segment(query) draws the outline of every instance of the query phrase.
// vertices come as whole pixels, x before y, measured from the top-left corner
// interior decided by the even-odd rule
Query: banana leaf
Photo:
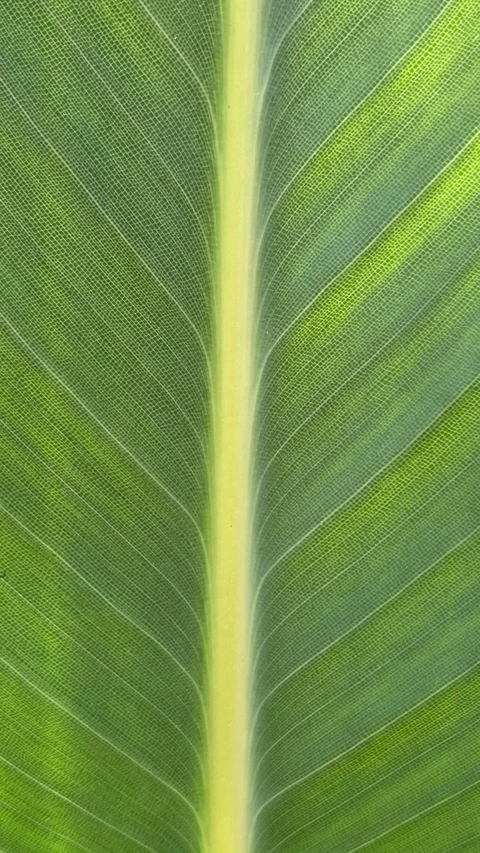
[[[0,853],[480,853],[480,3],[470,0],[0,0]]]

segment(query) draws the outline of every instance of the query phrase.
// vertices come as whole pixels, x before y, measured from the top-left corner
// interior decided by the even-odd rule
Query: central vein
[[[251,398],[253,277],[252,273],[253,209],[255,170],[255,126],[256,14],[257,0],[228,0],[226,14],[226,53],[221,178],[217,326],[216,421],[214,429],[214,470],[212,520],[212,600],[210,666],[210,696],[208,853],[247,853],[249,778],[247,747],[248,739],[248,703],[249,653],[247,632],[249,599],[250,521]]]

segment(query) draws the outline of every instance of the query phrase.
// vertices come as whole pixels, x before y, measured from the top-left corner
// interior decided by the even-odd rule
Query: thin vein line
[[[168,577],[113,524],[105,517],[91,504],[85,499],[62,477],[49,465],[18,436],[15,433],[4,420],[0,418],[0,423],[27,451],[31,455],[47,470],[87,507],[134,550],[147,564],[151,566],[158,575],[163,578],[173,591],[177,594],[190,610],[198,625],[203,637],[204,637],[203,626],[196,612],[188,600]],[[191,645],[193,645],[181,627],[172,618],[172,622],[175,626],[189,641]],[[145,590],[137,584],[133,582],[133,586],[145,596]],[[123,577],[127,577],[123,571],[116,569]],[[130,583],[132,578],[128,578]]]
[[[134,350],[125,342],[111,325],[99,312],[89,300],[79,290],[74,284],[70,284],[76,294],[79,294],[81,298],[97,317],[100,321],[127,351],[153,381],[167,396],[184,419],[189,425],[197,440],[205,463],[207,462],[207,457],[205,448],[200,435],[196,427],[188,415],[168,388],[150,369],[138,356]],[[58,264],[47,255],[43,248],[11,211],[0,197],[0,202],[18,226],[29,238],[38,250],[47,264],[52,266],[63,277],[64,273]],[[141,405],[141,410],[149,420],[155,423],[151,416],[145,410]],[[197,484],[199,484],[194,471],[190,466],[187,466],[191,472]],[[177,449],[173,441],[171,445]]]
[[[308,601],[333,583],[340,577],[349,571],[364,560],[367,556],[371,555],[379,546],[383,544],[392,536],[403,528],[423,510],[433,502],[453,483],[458,479],[476,462],[478,457],[473,457],[475,458],[465,465],[452,477],[443,482],[440,488],[434,491],[426,500],[421,502],[413,511],[403,518],[401,522],[395,525],[356,558],[335,575],[323,584],[313,593],[305,599],[301,601],[297,607],[293,608],[289,615]],[[274,605],[277,599],[296,581],[298,581],[298,574],[294,579],[289,581],[269,602],[270,607]],[[335,547],[327,548],[324,556],[328,557]],[[278,625],[271,631],[269,636],[275,632],[279,626]],[[266,610],[267,614],[270,608],[268,606]],[[313,565],[317,562],[314,560]],[[256,634],[258,634],[258,628]]]
[[[376,608],[368,613],[365,618],[344,633],[298,666],[273,687],[260,703],[252,723],[252,733],[263,706],[268,700],[282,685],[316,658],[320,656],[366,621],[384,606],[390,602],[389,598]],[[399,525],[392,530],[378,542],[364,553],[356,560],[348,565],[340,572],[335,575],[318,589],[315,594],[330,586],[373,551],[413,517],[417,515],[427,504],[432,502],[471,466],[467,465],[450,480],[427,501],[419,507]],[[399,592],[392,596],[392,600],[403,592],[403,587]],[[460,540],[455,547],[463,545],[464,540]],[[414,583],[423,573],[422,571],[413,581]],[[466,537],[467,539],[479,529],[475,528],[472,534]],[[448,551],[439,559],[444,559]],[[433,567],[429,566],[425,571]],[[411,585],[408,583],[405,588]]]
[[[341,121],[335,125],[327,135],[296,171],[284,187],[266,216],[266,219],[259,238],[259,244],[262,242],[265,231],[272,214],[281,199],[287,190],[309,163],[326,145],[329,141],[340,129],[382,85],[385,80],[405,59],[418,45],[421,40],[425,37],[443,15],[448,8],[456,3],[458,0],[449,0],[442,8],[427,26],[400,57],[395,61],[379,79],[375,85],[358,101],[350,111],[348,111]],[[434,92],[431,97],[433,98],[435,94]]]
[[[94,654],[78,640],[67,631],[62,628],[42,610],[37,607],[27,598],[20,592],[16,588],[12,583],[6,580],[5,584],[17,598],[21,599],[26,605],[48,623],[52,627],[85,653],[89,657],[110,673],[130,690],[144,701],[148,705],[157,711],[181,736],[188,743],[195,753],[201,769],[201,757],[194,743],[177,723],[164,711],[155,703],[100,658]]]
[[[189,511],[174,494],[169,491],[143,464],[103,423],[88,407],[58,374],[40,357],[15,328],[1,311],[0,316],[11,331],[20,342],[42,366],[77,402],[81,407],[124,453],[173,501],[189,518],[197,531],[204,553],[206,561],[208,562],[207,550],[200,527]]]
[[[255,666],[259,658],[262,648],[269,639],[280,627],[285,622],[296,612],[322,591],[348,572],[356,565],[365,559],[365,557],[371,554],[382,544],[390,538],[414,518],[440,495],[469,469],[473,463],[472,462],[461,468],[453,477],[448,480],[424,502],[417,506],[414,511],[408,514],[400,523],[396,525],[357,558],[351,562],[339,572],[319,587],[312,593],[291,609],[269,633],[265,638],[259,648],[256,657]],[[478,528],[474,528],[474,532]]]
[[[279,847],[287,840],[328,815],[340,809],[349,803],[358,799],[367,792],[371,790],[409,766],[416,763],[419,759],[435,751],[446,744],[470,731],[473,727],[477,725],[478,720],[477,717],[474,721],[448,736],[438,741],[431,746],[415,754],[411,759],[396,766],[389,772],[379,777],[373,782],[351,796],[312,819],[303,824],[295,830],[287,835],[269,851],[271,853]]]
[[[480,132],[479,127],[477,129],[439,171],[390,219],[384,224],[361,250],[324,284],[321,288],[307,303],[287,325],[269,348],[260,366],[256,389],[256,397],[260,382],[265,366],[271,355],[282,339],[313,305],[319,298],[323,297],[326,292],[337,280],[351,269],[397,221],[406,212],[427,192],[431,189],[432,185],[462,156],[469,146],[473,144]]]
[[[400,336],[404,333],[431,303],[435,302],[438,298],[455,280],[457,272],[423,302],[383,343],[358,366],[348,374],[346,378],[321,400],[307,416],[296,426],[266,463],[259,479],[255,497],[255,503],[257,502],[262,482],[268,470],[275,459],[298,432],[314,417],[354,378],[363,371]],[[278,502],[263,522],[261,530],[278,504]],[[478,252],[477,248],[467,260],[467,265]],[[462,264],[461,269],[463,270],[466,264]],[[296,381],[298,384],[298,375]]]
[[[138,767],[148,775],[167,788],[184,802],[194,815],[200,828],[202,828],[202,823],[199,814],[189,799],[177,789],[168,782],[160,777],[155,772],[144,765],[132,756],[122,750],[122,749],[81,719],[34,683],[28,679],[19,671],[3,658],[0,657],[0,661],[9,669],[17,675],[20,680],[27,684],[36,691],[66,714],[76,721],[83,727],[87,729],[95,736],[106,743],[114,750],[123,756]]]
[[[356,489],[351,493],[339,504],[297,540],[276,559],[266,571],[258,585],[253,604],[254,611],[257,602],[259,593],[265,581],[273,569],[308,538],[348,504],[389,468],[395,464],[401,456],[407,453],[435,424],[439,422],[446,412],[454,406],[469,389],[473,387],[479,378],[480,374],[477,374],[452,400],[423,427],[418,433]]]
[[[0,511],[7,515],[33,539],[50,552],[91,590],[97,596],[141,633],[154,642],[166,656],[179,666],[192,684],[194,689],[198,696],[204,723],[206,719],[206,709],[200,689],[193,677],[181,664],[169,650],[155,635],[143,627],[105,595],[79,571],[57,551],[35,533],[4,505],[0,503]],[[127,648],[125,654],[135,666],[143,666],[144,662],[136,652]],[[154,670],[150,665],[146,664],[147,672],[153,676],[158,676],[158,671]],[[92,618],[88,615],[83,614],[86,628],[92,623]],[[191,711],[191,706],[187,706],[183,700],[177,699],[181,705]],[[198,720],[194,719],[194,725],[199,728]],[[165,679],[160,677],[161,684],[165,685]],[[55,567],[55,577],[57,574],[57,567]],[[101,629],[100,634],[106,633]],[[20,632],[23,637],[24,632]]]
[[[79,849],[88,853],[94,853],[94,851],[89,848],[87,848],[75,840],[37,820],[13,807],[8,801],[0,798],[0,803],[9,811],[20,817],[26,821],[45,830],[49,833],[59,838],[72,844]],[[4,851],[0,849],[0,853],[4,853]]]
[[[181,59],[187,68],[199,87],[205,100],[211,120],[213,129],[216,149],[218,159],[220,160],[219,151],[219,147],[217,129],[215,115],[211,101],[206,88],[190,63],[179,48],[174,39],[172,39],[156,17],[142,0],[138,0],[139,5],[141,6],[146,14],[152,21],[163,35],[174,50]]]
[[[49,741],[44,738],[39,737],[32,729],[19,722],[9,714],[2,712],[11,725],[13,721],[16,729],[20,728],[26,732],[28,736],[40,744],[44,746],[48,745],[48,748],[64,758],[71,764],[83,771],[90,777],[94,775],[92,770],[87,766],[76,759],[74,759],[63,750],[51,745]],[[140,800],[136,800],[123,789],[103,778],[103,784],[122,798],[140,809],[155,819],[158,819],[158,813],[153,811]],[[191,846],[187,838],[172,824],[168,823],[173,832],[177,834]],[[12,805],[7,803],[7,807],[12,811],[21,814]],[[35,824],[42,825],[33,818],[28,816],[28,820]],[[55,834],[60,834],[51,829],[48,826],[48,830]],[[86,853],[94,853],[89,851]]]
[[[98,596],[110,607],[117,613],[158,646],[163,652],[168,657],[174,662],[185,675],[192,684],[199,698],[204,714],[206,713],[203,697],[200,688],[191,675],[167,648],[152,634],[140,625],[125,612],[116,605],[88,580],[70,563],[58,552],[51,546],[42,539],[1,503],[0,508],[9,516],[28,534],[43,547],[49,551],[78,577]]]
[[[296,15],[284,31],[274,48],[268,67],[267,67],[263,84],[260,95],[260,105],[263,105],[265,94],[276,58],[281,47],[287,38],[291,31],[295,28],[297,24],[314,1],[315,0],[306,0],[305,4]]]
[[[454,269],[445,282],[436,289],[401,325],[372,355],[379,353],[390,341],[394,340],[403,329],[408,327],[418,314],[422,313],[429,304],[437,300],[457,278],[465,272],[469,266],[479,255],[479,250],[476,246]],[[333,334],[328,345],[322,345],[319,350],[312,352],[302,364],[296,374],[282,384],[282,394],[286,388],[293,388],[294,392],[303,373],[310,374],[312,367],[316,369],[320,358],[327,359],[335,348],[336,342],[341,341],[345,333],[345,327]],[[354,317],[358,326],[358,317],[368,310],[371,315],[372,311],[377,317],[377,301],[383,309],[389,304],[384,301],[384,287],[370,292],[366,299],[356,305],[354,314],[350,315],[348,322],[350,325]],[[447,225],[449,230],[455,225],[463,225],[461,220],[465,213],[463,208],[458,211],[448,220]],[[406,271],[415,273],[416,258],[410,254],[402,263]],[[272,385],[275,375],[274,373],[265,384],[258,405],[260,404]],[[435,234],[430,232],[421,247],[422,251],[426,248],[431,248]],[[260,422],[257,428],[261,432],[267,419],[267,413]],[[369,363],[372,357],[363,362],[364,366]],[[358,371],[356,370],[349,375],[351,379]],[[322,401],[319,406],[323,405]]]
[[[389,395],[365,415],[352,429],[348,430],[344,437],[334,446],[332,451],[324,455],[317,458],[310,468],[308,474],[310,474],[333,457],[336,452],[346,445],[348,440],[353,438],[374,417],[378,417],[382,409],[394,399],[396,394],[402,392],[408,385],[408,380],[400,384],[398,388],[393,390]],[[268,520],[275,512],[279,506],[281,506],[291,493],[295,491],[302,482],[304,476],[302,475],[285,491],[269,513],[260,527],[258,533],[259,537],[267,525]],[[439,343],[433,351],[434,355],[439,356],[441,347]]]
[[[435,98],[443,87],[436,90],[418,106],[412,116],[403,124],[397,130],[371,159],[365,162],[361,169],[353,175],[338,193],[326,204],[294,242],[275,269],[265,285],[262,299],[259,308],[260,313],[270,290],[278,274],[298,245],[302,243],[308,234],[338,201],[345,197],[348,193],[371,168],[379,161],[381,156],[389,152],[396,141],[401,141],[408,129],[418,121],[418,117]],[[469,51],[464,61],[479,50],[477,46]],[[447,83],[451,82],[451,78],[447,76]],[[444,171],[444,166],[437,175]],[[285,229],[278,229],[280,234]]]
[[[364,848],[369,845],[391,833],[395,830],[440,807],[452,800],[460,796],[480,784],[480,778],[474,782],[466,786],[453,794],[442,799],[430,806],[418,812],[412,816],[398,823],[384,832],[356,847],[351,849],[346,853],[354,853],[359,850]]]
[[[0,422],[33,456],[63,484],[83,503],[90,509],[129,545],[146,563],[152,567],[159,576],[163,578],[170,587],[175,591],[192,613],[203,635],[203,625],[198,615],[190,602],[168,576],[151,560],[126,536],[79,493],[36,453],[10,428],[6,422],[0,418]],[[77,453],[79,448],[49,418],[45,417],[47,424],[54,430],[59,433],[62,437]],[[119,495],[119,489],[93,465],[93,470]],[[130,505],[131,509],[136,513],[137,507]],[[181,552],[177,551],[178,556],[183,559]],[[135,584],[136,588],[142,590],[142,587]],[[170,546],[174,543],[167,540]]]
[[[442,850],[438,853],[449,853],[449,851],[455,850],[473,841],[476,841],[480,839],[480,833],[473,836],[469,836],[471,837],[466,838],[459,842],[454,844],[447,847],[442,848]]]
[[[45,1],[46,0],[40,0],[47,12],[77,51],[118,105],[128,119],[138,131],[165,168],[182,193],[194,215],[204,239],[211,270],[212,272],[212,258],[210,250],[210,246],[199,214],[185,189],[168,165],[166,161],[136,121],[130,114],[114,91],[97,70],[95,66],[67,30]]]
[[[7,206],[4,201],[0,198],[0,202],[14,222],[28,237],[45,259],[46,263],[50,264],[64,276],[64,272],[50,256],[40,243],[17,217]],[[146,316],[129,296],[128,292],[122,292],[122,299],[124,296],[126,301],[149,328],[155,336],[158,334],[158,328],[152,325],[148,316]],[[169,352],[183,369],[184,365],[176,349],[171,346],[167,339],[159,337],[160,342],[165,345]],[[100,270],[102,274],[111,284],[117,294],[119,293],[119,288],[114,278],[110,274],[110,270],[102,267],[97,263],[96,268]],[[85,295],[80,294],[85,301],[106,325],[110,328],[109,324],[97,310],[90,301],[85,299]],[[186,373],[189,378],[194,378],[190,372]],[[73,289],[77,292],[79,292],[77,288],[72,284]]]
[[[329,650],[353,633],[365,623],[402,595],[449,556],[461,547],[479,531],[479,525],[457,542],[426,567],[420,571],[417,575],[373,609],[354,625],[322,648],[306,662],[297,668],[297,672],[314,659],[322,656]],[[438,627],[435,621],[432,627],[404,646],[373,669],[368,671],[364,676],[336,695],[326,703],[317,707],[283,733],[259,758],[256,767],[255,774],[256,776],[261,764],[268,753],[295,730],[300,727],[309,719],[369,678],[397,658],[404,654],[406,650],[417,644]],[[262,705],[276,689],[276,687],[265,699]],[[292,673],[281,682],[286,681],[293,673]],[[252,730],[255,724],[255,720],[252,724]],[[335,670],[331,675],[335,677]]]
[[[118,833],[151,853],[160,853],[158,851],[134,837],[90,811],[75,801],[70,799],[53,788],[40,781],[40,779],[26,772],[2,755],[0,755],[0,760],[17,772],[27,778],[46,791],[62,800],[111,830]]]
[[[270,133],[264,144],[264,149],[268,149],[269,144],[277,126],[285,113],[296,99],[299,94],[312,78],[359,28],[383,0],[375,0],[342,37],[322,58],[320,62],[307,76],[303,78],[300,86],[295,92],[285,106],[277,116]],[[260,243],[267,224],[273,211],[284,191],[283,189],[280,195],[274,203],[268,215],[261,232],[259,239]],[[309,155],[308,159],[305,162],[306,165],[313,155]],[[289,180],[285,189],[292,183]],[[304,167],[300,167],[296,174],[300,171]],[[316,150],[320,150],[323,144]]]
[[[308,773],[286,786],[274,794],[261,805],[255,814],[253,820],[255,822],[261,812],[273,801],[277,799],[285,793],[313,776],[317,774],[325,768],[332,765],[337,762],[346,755],[352,752],[365,743],[371,740],[385,730],[424,705],[434,697],[438,696],[448,688],[459,681],[466,675],[474,670],[478,667],[480,660],[475,662],[453,678],[446,682],[416,703],[408,708],[400,714],[390,720],[349,747]]]
[[[47,137],[30,116],[3,78],[0,77],[0,81],[9,95],[28,122],[40,136],[44,143],[60,161],[64,167],[72,176],[98,210],[105,218],[142,265],[149,273],[176,306],[194,332],[204,354],[209,373],[210,379],[212,378],[209,359],[205,344],[196,326],[179,302],[162,282],[124,234],[101,206],[89,189],[77,175],[66,159],[59,153]]]

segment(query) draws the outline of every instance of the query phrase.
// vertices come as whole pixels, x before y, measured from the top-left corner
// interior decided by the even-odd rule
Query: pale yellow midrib
[[[224,89],[219,239],[215,416],[213,456],[211,630],[210,666],[208,815],[207,820],[207,853],[248,853],[248,821],[249,773],[247,749],[248,737],[248,686],[250,657],[247,631],[249,612],[250,502],[249,471],[250,467],[252,414],[251,399],[253,277],[252,272],[252,240],[255,167],[255,90],[257,15],[258,0],[228,0],[226,12],[226,55]]]

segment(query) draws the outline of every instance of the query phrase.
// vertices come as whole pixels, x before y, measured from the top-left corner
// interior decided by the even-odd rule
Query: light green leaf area
[[[256,513],[257,542],[254,744],[256,850],[260,853],[354,853],[441,853],[480,850],[480,696],[477,666],[480,659],[480,507],[479,502],[480,372],[480,237],[480,8],[477,2],[326,2],[309,4],[294,18],[291,4],[272,2],[268,8],[274,38],[264,92],[261,138],[262,183],[258,289],[260,369]]]
[[[122,852],[198,850],[200,845],[205,743],[205,524],[209,446],[212,273],[215,183],[215,128],[213,123],[219,49],[219,14],[213,2],[196,9],[194,27],[186,4],[131,0],[17,2],[2,3],[0,94],[1,122],[1,459],[2,551],[6,574],[1,586],[1,849],[7,853]]]
[[[480,853],[480,4],[475,0],[0,0],[0,853]],[[238,317],[240,351],[225,370],[225,332]],[[228,187],[244,184],[237,225]],[[231,73],[232,57],[243,55],[251,74]],[[230,635],[244,640],[242,661],[225,643]],[[257,36],[237,24],[242,15],[257,22]],[[234,596],[244,587],[250,602],[248,614]],[[255,113],[244,139],[234,126]],[[218,738],[211,725],[221,714],[227,722]],[[251,717],[233,710],[244,701]]]

